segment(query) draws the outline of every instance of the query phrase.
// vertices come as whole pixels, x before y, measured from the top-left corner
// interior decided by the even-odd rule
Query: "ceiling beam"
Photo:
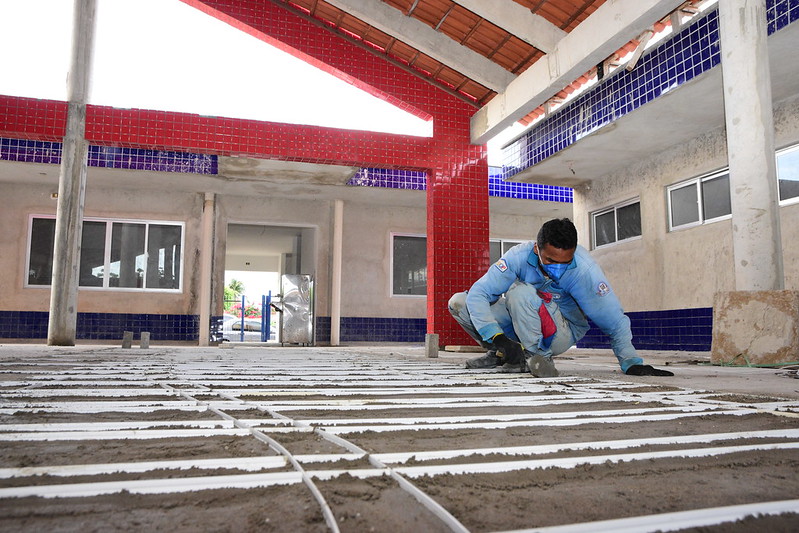
[[[546,53],[551,53],[557,44],[567,33],[539,15],[534,14],[528,9],[512,0],[496,0],[489,2],[482,0],[452,0],[456,3],[514,35],[525,42]]]
[[[452,69],[497,92],[503,91],[516,76],[490,60],[453,40],[416,19],[406,16],[400,11],[379,0],[326,0],[332,5],[421,51]]]
[[[619,49],[625,44],[638,36],[655,22],[668,14],[682,4],[684,0],[613,0],[605,3],[559,42],[554,51],[535,63],[512,82],[505,91],[496,96],[476,113],[471,120],[471,141],[475,144],[483,144],[508,127],[525,116],[576,79]]]

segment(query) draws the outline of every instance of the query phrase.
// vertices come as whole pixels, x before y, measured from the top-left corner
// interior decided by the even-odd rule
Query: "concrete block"
[[[149,349],[150,341],[150,332],[141,332],[140,347],[142,349]]]
[[[734,291],[717,293],[714,300],[711,362],[715,364],[754,365],[765,365],[795,362],[799,356],[799,291],[776,290],[774,291]]]
[[[131,331],[124,331],[123,333],[122,348],[131,348],[132,346],[133,336],[133,332]]]
[[[425,353],[428,358],[437,358],[439,349],[439,334],[432,334],[428,333],[425,337]]]

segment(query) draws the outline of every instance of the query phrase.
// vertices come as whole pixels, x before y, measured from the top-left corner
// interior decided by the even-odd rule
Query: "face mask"
[[[571,263],[565,263],[567,264],[560,263],[548,264],[544,264],[539,255],[539,262],[545,271],[553,281],[557,282],[565,272]]]

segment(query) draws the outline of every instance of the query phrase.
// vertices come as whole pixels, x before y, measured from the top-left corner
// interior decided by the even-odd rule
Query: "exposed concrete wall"
[[[642,238],[592,251],[619,296],[626,311],[661,310],[712,306],[716,291],[734,291],[731,219],[668,233],[666,187],[727,166],[726,140],[724,130],[716,130],[664,151],[644,161],[592,182],[589,188],[575,190],[575,218],[583,245],[590,242],[590,213],[636,197],[641,200]],[[786,289],[799,289],[799,250],[793,245],[799,238],[799,204],[780,207]],[[799,98],[783,102],[775,107],[775,135],[778,148],[799,143]],[[655,135],[655,130],[641,133]]]
[[[426,297],[391,297],[391,233],[426,235],[426,196],[422,191],[360,191],[344,202],[341,316],[408,318],[426,318]],[[92,184],[90,168],[85,217],[92,218],[182,221],[185,225],[183,293],[170,293],[79,289],[79,312],[199,314],[201,220],[203,207],[203,191],[170,192],[153,188],[165,178],[163,174],[137,172],[135,180],[148,180],[147,186],[136,188],[126,171],[117,171],[122,189],[110,188],[107,182]],[[254,194],[247,196],[222,193],[216,194],[212,292],[212,315],[222,315],[227,226],[232,223],[315,228],[316,311],[318,316],[330,316],[333,201],[328,198],[312,199],[293,199],[283,195]],[[0,310],[48,311],[49,288],[25,288],[28,223],[30,214],[55,215],[56,203],[49,195],[58,189],[56,179],[43,178],[37,183],[9,175],[0,177],[0,196],[13,199],[0,212],[0,266],[7,275],[0,277]],[[572,204],[496,198],[490,198],[490,238],[524,241],[532,239],[545,221],[555,217],[572,216]],[[20,162],[19,167],[35,177],[37,169]],[[398,205],[390,206],[385,197],[399,199]],[[377,194],[383,196],[380,201],[372,201]]]
[[[143,292],[122,290],[102,291],[80,288],[78,298],[78,312],[196,314],[199,284],[199,250],[200,228],[198,223],[202,209],[202,195],[191,193],[172,193],[164,191],[111,190],[92,187],[90,178],[86,194],[84,218],[103,218],[172,221],[184,222],[183,289],[181,294],[152,291]],[[0,215],[0,267],[4,273],[0,278],[0,310],[49,311],[50,290],[46,287],[23,288],[27,275],[26,255],[30,215],[55,215],[56,203],[50,196],[57,185],[0,182],[0,197],[14,200],[5,203]]]
[[[536,202],[533,211],[530,201],[504,198],[490,198],[490,238],[495,239],[526,241],[535,239],[542,224],[554,218],[573,218],[573,211],[572,204],[557,202]]]

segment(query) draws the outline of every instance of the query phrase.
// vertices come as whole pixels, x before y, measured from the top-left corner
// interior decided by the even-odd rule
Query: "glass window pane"
[[[79,284],[81,286],[103,287],[105,252],[105,240],[107,223],[103,222],[90,221],[83,223],[82,237],[81,242]]]
[[[30,249],[30,257],[28,267],[28,285],[51,285],[52,271],[55,224],[55,219],[33,218],[32,223]]]
[[[799,148],[791,151],[781,153],[777,158],[777,173],[779,184],[779,194],[780,200],[784,200],[799,197]]]
[[[495,241],[489,241],[490,264],[494,264],[498,261],[502,254],[502,247],[501,242]]]
[[[426,238],[422,237],[395,236],[393,240],[393,295],[426,295],[427,270],[426,255]]]
[[[729,188],[729,173],[721,176],[708,180],[702,182],[702,200],[704,219],[707,220],[731,214],[731,206]]]
[[[593,216],[594,224],[594,229],[595,245],[596,247],[615,242],[616,238],[615,228],[616,224],[614,210]]]
[[[113,223],[109,280],[110,287],[142,288],[145,265],[145,225],[132,223]]]
[[[697,197],[697,192],[695,183],[676,189],[671,189],[670,194],[672,223],[672,227],[676,227],[687,224],[695,223],[699,221],[699,211]]]
[[[503,255],[508,252],[511,248],[517,245],[521,244],[521,242],[519,241],[503,241],[502,244],[502,253]]]
[[[641,226],[640,201],[635,203],[624,206],[617,209],[618,240],[622,240],[642,235]]]
[[[178,289],[180,284],[181,238],[181,227],[176,225],[166,225],[150,224],[149,228],[147,272],[146,288],[155,288]]]

